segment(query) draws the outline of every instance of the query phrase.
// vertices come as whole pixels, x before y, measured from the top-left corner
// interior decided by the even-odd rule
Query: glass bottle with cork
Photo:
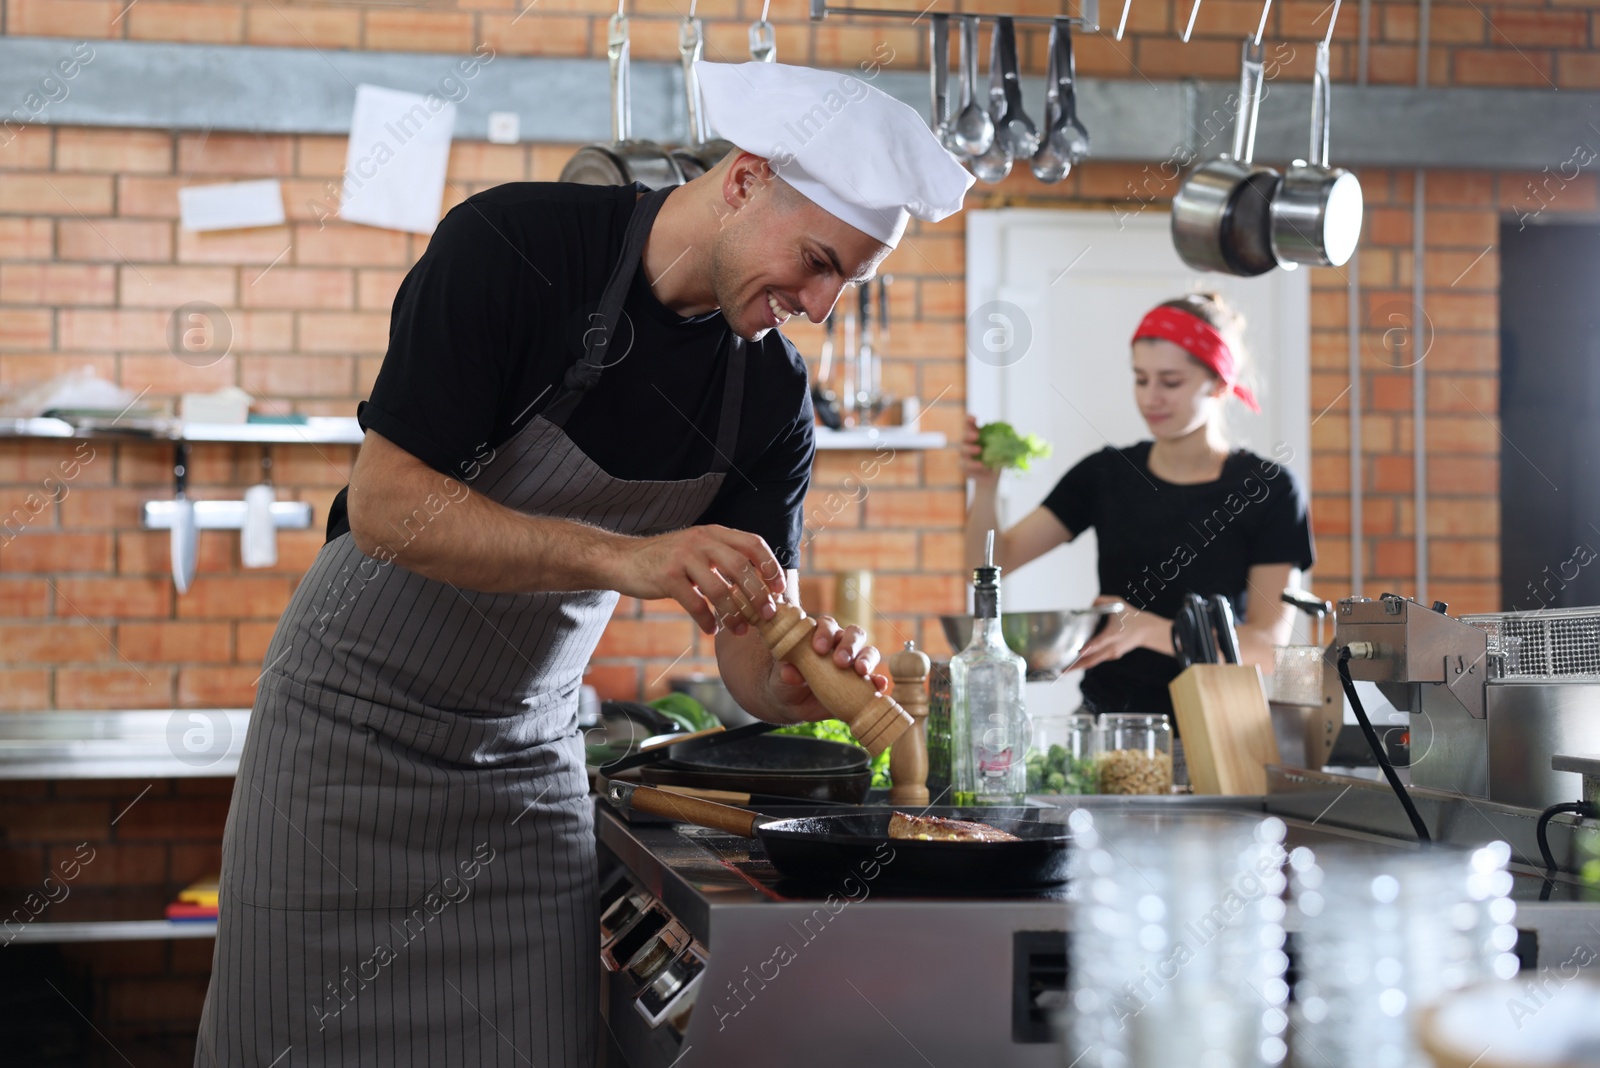
[[[1025,660],[1006,645],[1002,635],[1000,612],[1000,568],[994,565],[994,530],[987,534],[984,565],[973,570],[974,617],[971,641],[950,661],[952,788],[955,805],[1020,804],[1026,795],[1026,766],[1024,758],[1031,738],[1031,723],[1024,704]]]

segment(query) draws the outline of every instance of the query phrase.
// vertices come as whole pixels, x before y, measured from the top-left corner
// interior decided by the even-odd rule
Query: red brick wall
[[[426,238],[317,219],[343,164],[344,139],[34,127],[0,150],[0,383],[16,383],[84,365],[157,397],[233,383],[253,392],[265,410],[350,415],[380,365],[391,294]],[[167,451],[155,445],[100,445],[68,492],[0,550],[0,706],[11,708],[247,704],[270,625],[319,542],[315,531],[285,536],[278,570],[240,572],[235,534],[204,533],[197,587],[183,598],[170,591],[163,534],[137,530],[139,502],[168,494]],[[1429,186],[1425,302],[1435,341],[1428,358],[1432,589],[1463,608],[1496,608],[1495,253],[1497,215],[1534,206],[1523,175],[1434,174]],[[482,42],[505,54],[598,54],[609,6],[593,0],[522,10],[513,0],[398,10],[366,4],[283,5],[93,0],[5,0],[4,33],[400,50],[467,50]],[[807,603],[829,609],[834,568],[872,567],[884,644],[915,636],[943,649],[920,617],[959,606],[960,477],[953,452],[898,454],[858,490],[866,455],[832,454],[819,460],[805,563]],[[1371,212],[1362,251],[1367,586],[1412,588],[1410,376],[1385,348],[1392,317],[1410,307],[1410,173],[1365,174]],[[886,387],[938,401],[923,417],[927,428],[956,432],[962,408],[964,223],[917,228],[884,267],[895,274],[895,329],[886,350]],[[1430,80],[1438,84],[1589,84],[1590,8],[1584,5],[1433,6]],[[1350,568],[1346,306],[1343,271],[1314,272],[1314,516],[1323,551],[1317,586],[1329,596],[1347,591]],[[1079,41],[1079,68],[1089,75],[1232,78],[1239,35],[1253,28],[1260,8],[1243,0],[1207,0],[1189,45],[1175,39],[1189,5],[1139,0],[1122,43],[1100,34]],[[710,665],[711,647],[671,605],[624,603],[596,658],[593,681],[612,694],[661,690],[667,670]],[[807,23],[799,4],[777,4],[774,12],[781,58],[848,67],[893,55],[890,66],[921,69],[927,49],[920,29],[833,20]],[[185,183],[278,176],[291,220],[283,227],[196,236],[177,227],[176,189]],[[1160,208],[1170,191],[1137,166],[1090,163],[1053,189],[1020,174],[998,187],[980,187],[968,203],[988,206],[1013,200],[1127,208],[1136,194]],[[444,206],[499,181],[554,178],[572,146],[455,144]],[[183,300],[207,300],[226,309],[235,333],[234,352],[211,367],[193,368],[166,352],[166,315]],[[349,448],[274,448],[279,494],[313,502],[319,521],[353,457]],[[1276,78],[1304,79],[1326,8],[1310,0],[1284,0],[1269,17]],[[1370,75],[1377,83],[1415,80],[1415,6],[1375,3]],[[0,503],[20,505],[71,452],[71,445],[0,442]],[[233,497],[257,478],[256,448],[197,447],[192,493]],[[678,7],[649,1],[632,7],[635,56],[673,59]],[[713,57],[741,57],[754,0],[702,2]],[[1336,78],[1354,76],[1355,10],[1344,11],[1333,55]],[[1587,174],[1561,192],[1550,211],[1583,210],[1595,199]],[[805,352],[816,353],[817,329],[800,323],[790,331]],[[1024,48],[1037,70],[1043,34],[1024,30]],[[1045,8],[986,0],[974,10]]]

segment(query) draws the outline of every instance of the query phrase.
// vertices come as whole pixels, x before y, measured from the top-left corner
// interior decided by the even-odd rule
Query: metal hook
[[[1201,4],[1201,0],[1195,0],[1191,12],[1188,22],[1181,38],[1183,43],[1188,43],[1190,39]]]
[[[1334,0],[1332,13],[1330,17],[1329,26],[1323,41],[1325,47],[1330,44],[1342,0]]]
[[[1261,43],[1272,2],[1272,0],[1265,0],[1262,13],[1254,39],[1254,44],[1258,47]]]

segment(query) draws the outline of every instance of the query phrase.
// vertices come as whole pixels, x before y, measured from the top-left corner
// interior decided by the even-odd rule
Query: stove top
[[[606,816],[625,826],[663,867],[671,871],[709,904],[746,904],[823,901],[831,895],[845,896],[851,888],[841,885],[844,877],[803,881],[785,877],[773,866],[760,842],[724,832],[687,825],[644,814],[611,810]],[[919,892],[901,888],[873,887],[872,896],[885,900],[919,899],[989,901],[1008,900],[1065,901],[1065,884],[1009,893],[977,893]],[[948,806],[915,809],[918,814],[949,818],[980,819],[999,817],[1065,824],[1071,809],[1037,806],[986,809],[982,812]],[[763,805],[762,814],[777,819],[894,811],[890,806],[795,805]]]

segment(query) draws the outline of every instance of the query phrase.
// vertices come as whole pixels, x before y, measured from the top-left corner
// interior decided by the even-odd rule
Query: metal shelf
[[[250,715],[250,709],[188,709],[81,711],[64,710],[36,713],[9,713],[0,717],[0,780],[112,779],[123,778],[230,777],[236,775]]]
[[[818,426],[815,432],[816,450],[871,450],[881,445],[895,449],[914,450],[931,450],[945,447],[948,439],[941,433],[909,430],[903,427],[860,427],[841,430],[832,430]]]
[[[157,920],[97,921],[38,923],[22,924],[15,931],[0,929],[0,944],[25,943],[39,944],[50,943],[134,941],[209,938],[216,937],[217,924],[215,920],[176,921],[161,919]]]
[[[259,423],[225,424],[189,422],[178,419],[126,420],[115,426],[94,424],[80,426],[59,418],[36,417],[0,419],[0,438],[89,438],[93,439],[208,442],[256,444],[361,444],[364,434],[355,417],[309,417],[305,423]]]

